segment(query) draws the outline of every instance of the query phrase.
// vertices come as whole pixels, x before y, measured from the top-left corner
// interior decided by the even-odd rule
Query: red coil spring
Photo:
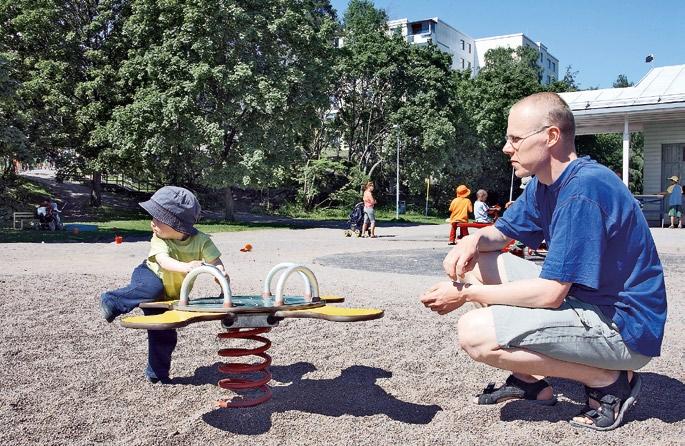
[[[267,401],[272,397],[272,393],[267,383],[273,378],[268,368],[271,363],[271,358],[266,352],[271,346],[271,341],[259,334],[270,332],[270,327],[245,329],[235,328],[218,334],[219,339],[246,339],[260,342],[263,344],[255,348],[227,348],[219,350],[218,354],[223,357],[233,357],[256,356],[264,360],[256,363],[224,363],[219,366],[219,371],[226,374],[238,375],[252,373],[260,373],[256,379],[238,378],[223,378],[218,383],[219,387],[235,391],[243,391],[258,390],[262,393],[258,397],[252,398],[244,397],[236,401],[222,399],[217,402],[219,407],[228,408],[235,408],[256,406]]]

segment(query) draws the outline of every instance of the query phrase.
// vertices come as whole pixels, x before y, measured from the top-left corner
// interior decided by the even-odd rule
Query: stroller
[[[355,237],[359,237],[362,235],[362,231],[364,219],[364,203],[359,201],[353,208],[352,212],[349,214],[349,218],[347,224],[348,229],[345,230],[345,236],[350,237],[354,235]],[[370,231],[367,227],[367,234],[370,235]]]
[[[39,229],[52,231],[64,229],[60,216],[61,211],[55,206],[48,202],[43,202],[41,206],[37,207],[35,213],[36,217],[39,221]],[[67,206],[65,204],[62,209]]]

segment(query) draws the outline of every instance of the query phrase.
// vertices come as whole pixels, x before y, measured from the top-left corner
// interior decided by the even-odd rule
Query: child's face
[[[185,235],[181,233],[172,228],[168,225],[158,220],[153,218],[151,222],[151,228],[153,232],[158,238],[163,239],[180,239]]]

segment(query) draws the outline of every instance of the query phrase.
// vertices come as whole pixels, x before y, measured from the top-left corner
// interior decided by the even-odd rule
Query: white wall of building
[[[436,17],[427,19],[414,21],[409,21],[407,18],[389,21],[388,25],[390,32],[399,32],[409,43],[416,44],[426,44],[430,42],[434,43],[438,48],[452,56],[452,68],[456,70],[470,69],[475,73],[477,64],[475,39],[456,29]]]
[[[666,121],[664,122],[646,122],[643,129],[644,145],[643,194],[654,194],[664,190],[668,182],[662,176],[662,145],[667,144],[685,144],[685,121]]]
[[[479,69],[485,66],[485,55],[488,50],[501,47],[510,48],[517,48],[523,46],[534,49],[539,52],[538,65],[542,70],[541,84],[548,84],[559,79],[559,63],[558,59],[549,53],[546,46],[540,42],[536,42],[521,33],[515,34],[489,37],[476,39],[476,43]]]

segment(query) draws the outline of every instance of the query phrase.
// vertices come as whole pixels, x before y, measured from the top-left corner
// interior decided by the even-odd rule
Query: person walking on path
[[[365,237],[367,233],[367,229],[370,230],[370,238],[376,238],[375,229],[376,225],[375,212],[374,208],[376,201],[372,194],[374,190],[374,183],[370,181],[366,183],[363,195],[364,209],[364,221],[361,236]]]
[[[508,156],[517,176],[535,175],[523,193],[495,224],[463,239],[446,255],[443,266],[451,281],[437,283],[421,297],[423,305],[440,314],[446,314],[469,302],[484,305],[461,316],[457,327],[460,346],[475,360],[512,373],[503,385],[486,387],[478,397],[478,404],[494,404],[511,399],[525,399],[548,405],[556,403],[552,387],[545,377],[561,377],[584,384],[586,397],[585,406],[571,422],[574,426],[598,430],[609,430],[618,427],[641,391],[641,376],[636,371],[660,354],[667,311],[663,269],[645,218],[631,193],[614,173],[587,157],[578,158],[574,147],[575,125],[573,115],[568,106],[557,94],[545,92],[524,98],[510,109],[504,153]],[[536,246],[545,238],[550,249],[542,267],[499,251],[511,239],[523,240],[528,246]]]

